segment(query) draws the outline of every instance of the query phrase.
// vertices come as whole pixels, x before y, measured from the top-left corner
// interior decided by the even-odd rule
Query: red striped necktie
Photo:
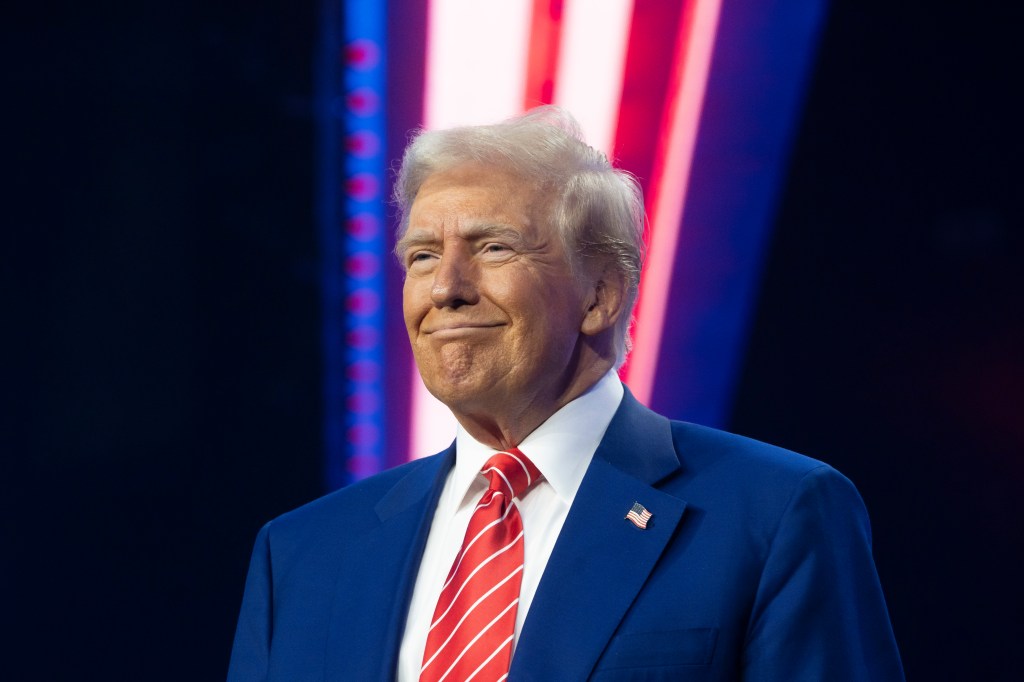
[[[462,545],[441,591],[428,635],[419,682],[466,682],[473,680],[492,682],[507,678],[511,659],[524,558],[523,524],[518,509],[511,499],[522,496],[541,476],[538,470],[516,447],[490,457],[481,472],[488,480],[489,486],[474,511]]]

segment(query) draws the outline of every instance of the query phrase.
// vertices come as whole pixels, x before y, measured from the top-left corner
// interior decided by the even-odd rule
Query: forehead
[[[409,211],[409,227],[429,227],[440,221],[447,223],[479,220],[526,226],[536,222],[547,202],[535,182],[499,167],[477,163],[466,163],[428,176],[419,189]]]

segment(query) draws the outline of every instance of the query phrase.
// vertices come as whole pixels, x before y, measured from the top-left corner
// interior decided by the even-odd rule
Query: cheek
[[[528,298],[529,285],[520,278],[507,276],[507,274],[498,272],[488,277],[482,278],[480,287],[485,296],[499,306],[511,309],[518,309],[523,305],[520,299]]]
[[[423,301],[429,302],[429,289],[425,289],[424,282],[417,280],[411,280],[407,278],[404,283],[403,288],[403,316],[407,326],[411,329],[424,315],[426,308]]]
[[[562,307],[561,299],[567,295],[567,291],[561,287],[568,285],[560,278],[547,276],[532,268],[515,268],[507,267],[498,269],[488,278],[485,285],[490,299],[507,310],[522,315],[536,316],[543,313],[552,305]]]

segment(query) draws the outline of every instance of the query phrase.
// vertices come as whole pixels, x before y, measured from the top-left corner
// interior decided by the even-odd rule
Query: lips
[[[457,323],[453,322],[432,326],[423,330],[423,334],[445,336],[466,333],[472,333],[478,331],[483,331],[501,326],[501,323]]]

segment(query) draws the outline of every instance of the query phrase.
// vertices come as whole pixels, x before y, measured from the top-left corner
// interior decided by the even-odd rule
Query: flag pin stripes
[[[635,502],[632,507],[627,513],[624,518],[630,521],[638,528],[642,530],[646,530],[648,521],[652,518],[652,513],[648,511],[645,507],[638,502]]]

